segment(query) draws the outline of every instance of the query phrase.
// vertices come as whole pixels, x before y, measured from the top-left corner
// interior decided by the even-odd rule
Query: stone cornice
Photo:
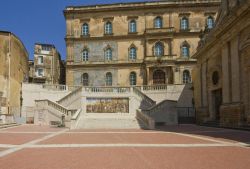
[[[67,14],[87,13],[107,12],[109,11],[113,12],[117,11],[121,12],[122,11],[133,11],[144,10],[153,9],[151,10],[158,9],[156,10],[163,9],[167,9],[167,8],[171,9],[175,8],[177,9],[181,7],[185,7],[186,8],[190,7],[194,8],[209,7],[219,7],[220,3],[220,0],[216,0],[198,1],[191,1],[188,0],[184,1],[177,1],[173,2],[161,1],[157,2],[157,1],[152,2],[132,3],[127,3],[113,4],[105,5],[85,6],[72,6],[66,7],[64,11],[63,11],[65,16],[69,15]]]
[[[105,36],[93,37],[89,36],[83,37],[65,37],[65,41],[67,42],[78,41],[89,41],[106,40],[113,40],[136,39],[152,39],[150,38],[156,39],[163,38],[172,39],[176,37],[189,36],[193,37],[197,37],[198,38],[200,32],[177,32],[173,33],[168,33],[170,34],[163,33],[145,34],[135,34],[121,35]]]

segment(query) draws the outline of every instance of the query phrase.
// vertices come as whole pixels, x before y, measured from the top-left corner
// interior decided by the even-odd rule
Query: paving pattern
[[[184,125],[163,127],[156,130],[136,130],[131,129],[125,130],[72,130],[61,128],[54,128],[47,126],[24,125],[22,126],[14,127],[0,130],[0,159],[1,169],[78,169],[82,168],[87,169],[250,169],[250,132],[218,128],[204,127],[193,125]]]

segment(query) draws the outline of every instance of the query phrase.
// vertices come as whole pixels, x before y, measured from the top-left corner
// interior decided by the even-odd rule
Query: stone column
[[[229,103],[231,101],[230,94],[231,90],[230,92],[230,80],[229,75],[230,77],[229,70],[229,51],[227,43],[226,45],[225,43],[222,47],[222,75],[223,73],[222,80],[222,90],[223,100],[223,104],[225,103]]]

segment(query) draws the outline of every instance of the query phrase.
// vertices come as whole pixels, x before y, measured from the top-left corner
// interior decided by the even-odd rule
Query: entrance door
[[[161,70],[156,70],[155,72],[154,70],[153,77],[153,83],[154,85],[161,84],[165,84],[165,73]]]
[[[218,89],[218,90],[213,91],[213,95],[214,107],[215,116],[215,120],[218,121],[220,120],[220,107],[222,103],[222,89]]]

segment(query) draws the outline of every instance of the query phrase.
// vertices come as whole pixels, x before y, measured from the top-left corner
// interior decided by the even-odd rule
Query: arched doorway
[[[153,83],[154,85],[161,84],[165,84],[166,80],[165,79],[165,72],[161,70],[156,70],[155,72],[154,70],[153,77]]]

